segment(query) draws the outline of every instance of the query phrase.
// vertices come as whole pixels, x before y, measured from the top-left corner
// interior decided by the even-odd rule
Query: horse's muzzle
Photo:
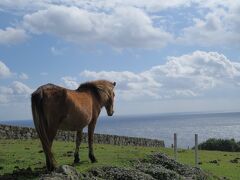
[[[113,116],[114,112],[114,111],[110,112],[109,111],[108,116]]]

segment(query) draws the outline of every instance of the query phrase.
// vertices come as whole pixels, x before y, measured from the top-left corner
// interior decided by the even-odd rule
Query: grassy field
[[[98,162],[93,164],[89,162],[88,155],[88,149],[86,144],[82,144],[80,149],[81,163],[75,166],[80,172],[84,172],[93,167],[107,165],[112,165],[126,167],[132,166],[130,160],[141,158],[145,156],[154,152],[162,152],[167,154],[172,157],[173,153],[172,149],[168,148],[132,147],[134,146],[121,146],[105,145],[95,144],[95,154]],[[38,140],[0,140],[0,175],[7,173],[11,173],[15,170],[19,168],[24,168],[31,167],[32,169],[37,168],[42,168],[45,164],[45,158],[40,144]],[[229,161],[240,157],[240,153],[236,153],[213,151],[200,151],[200,167],[214,176],[221,177],[228,177],[229,179],[233,179],[240,180],[240,159],[238,163],[233,163]],[[68,164],[72,165],[73,161],[73,155],[75,144],[72,142],[55,141],[53,149],[58,164]],[[194,165],[194,151],[190,150],[179,150],[178,157],[179,162],[191,165]],[[218,163],[209,163],[214,160]]]

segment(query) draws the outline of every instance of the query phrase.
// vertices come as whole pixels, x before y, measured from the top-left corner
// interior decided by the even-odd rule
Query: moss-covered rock
[[[39,179],[43,180],[51,180],[60,179],[75,180],[79,179],[90,180],[146,180],[170,180],[195,179],[204,180],[208,178],[206,174],[202,170],[198,168],[194,168],[177,162],[170,158],[164,154],[160,153],[156,153],[147,157],[147,158],[143,159],[133,162],[133,166],[130,168],[108,166],[93,168],[86,173],[80,175],[73,167],[64,165],[60,167],[57,171],[50,174],[44,175]]]
[[[162,153],[158,153],[150,155],[148,157],[140,161],[143,163],[149,163],[158,166],[160,165],[164,167],[165,169],[173,171],[178,174],[186,178],[196,179],[200,179],[202,180],[207,179],[207,176],[201,169],[192,167],[187,165],[182,164],[170,158],[166,155]]]

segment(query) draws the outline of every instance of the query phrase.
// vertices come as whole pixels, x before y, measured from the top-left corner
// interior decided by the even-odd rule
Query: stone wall
[[[164,147],[164,141],[160,140],[133,137],[121,136],[113,135],[99,134],[95,134],[94,137],[94,142],[99,144],[103,144],[124,145],[145,146],[150,147]],[[38,138],[37,134],[34,128],[22,127],[15,126],[3,125],[0,124],[0,139],[34,139]],[[58,131],[57,135],[55,139],[57,140],[70,141],[75,141],[75,137],[76,133],[71,131]],[[87,133],[83,133],[83,142],[87,142]]]

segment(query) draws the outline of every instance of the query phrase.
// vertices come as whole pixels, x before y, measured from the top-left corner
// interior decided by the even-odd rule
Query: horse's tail
[[[43,90],[40,88],[32,94],[31,98],[32,108],[33,121],[34,121],[35,128],[41,141],[43,149],[45,153],[49,153],[50,143],[47,133],[48,123],[46,118],[44,114],[43,105]]]

